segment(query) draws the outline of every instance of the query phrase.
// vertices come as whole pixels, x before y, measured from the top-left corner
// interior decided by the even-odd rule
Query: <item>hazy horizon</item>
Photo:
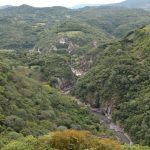
[[[46,0],[38,0],[38,2],[34,0],[1,0],[0,2],[0,6],[10,5],[14,6],[18,6],[24,4],[36,7],[45,7],[58,6],[71,7],[82,4],[86,4],[93,5],[97,4],[98,5],[105,4],[118,3],[126,0],[85,0],[87,1],[83,0],[72,0],[70,3],[70,0],[63,0],[65,1],[59,0],[52,1]]]

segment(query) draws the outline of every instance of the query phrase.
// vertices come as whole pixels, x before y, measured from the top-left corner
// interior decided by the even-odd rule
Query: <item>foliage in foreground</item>
[[[123,150],[150,150],[150,147],[143,146],[137,145],[128,146],[130,145],[124,145],[123,148]]]
[[[93,136],[90,132],[86,131],[68,130],[64,131],[62,131],[52,132],[47,135],[39,137],[40,138],[34,138],[33,136],[21,137],[22,136],[16,133],[13,133],[3,139],[2,140],[0,144],[1,148],[1,150],[33,150],[37,149],[42,150],[51,150],[55,149],[60,150],[83,150],[87,149],[94,150],[121,150],[121,145],[115,141],[110,139],[100,139],[97,137]]]
[[[104,138],[104,139],[99,138],[91,134],[91,133],[87,131],[67,130],[66,130],[64,131],[50,132],[48,135],[42,136],[38,138],[36,138],[32,136],[23,137],[23,135],[13,132],[8,134],[7,136],[5,135],[2,139],[1,137],[0,145],[0,149],[3,150],[150,150],[150,148],[137,145],[129,146],[131,145],[121,145],[117,142],[111,139]]]
[[[66,131],[60,132],[54,132],[50,133],[47,135],[39,138],[40,141],[49,145],[54,148],[61,150],[70,150],[68,149],[76,150],[80,150],[89,149],[93,148],[99,150],[121,150],[121,146],[116,141],[109,139],[99,139],[99,138],[94,136],[89,132],[85,131],[67,130]]]

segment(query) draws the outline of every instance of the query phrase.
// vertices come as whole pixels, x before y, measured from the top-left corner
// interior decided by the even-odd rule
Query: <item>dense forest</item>
[[[95,64],[93,66],[84,77],[79,80],[76,85],[74,90],[74,94],[82,100],[83,100],[87,103],[91,103],[95,107],[100,107],[104,110],[106,114],[111,115],[115,121],[119,121],[123,125],[127,131],[131,135],[133,140],[150,145],[149,140],[150,136],[149,129],[149,113],[150,111],[149,96],[150,91],[149,90],[150,79],[149,77],[150,73],[149,64],[149,59],[150,35],[150,25],[128,34],[124,39],[119,42],[111,44],[108,46],[103,46],[97,49],[95,53],[99,53],[99,55],[94,55]]]
[[[118,5],[114,5],[95,7],[87,7],[75,10],[63,7],[57,7],[37,8],[26,5],[15,7],[10,6],[0,9],[0,149],[3,150],[150,150],[150,51],[150,12],[143,9],[137,9],[123,8]],[[127,5],[129,3],[120,3]]]

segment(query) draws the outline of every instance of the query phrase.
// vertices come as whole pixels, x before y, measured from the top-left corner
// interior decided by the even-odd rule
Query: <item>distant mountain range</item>
[[[0,9],[5,9],[13,6],[10,5],[6,5],[4,6],[0,6]]]
[[[74,9],[80,9],[81,8],[87,7],[91,6],[89,7],[96,6],[100,6],[100,4],[78,4],[80,5],[76,5],[71,8]]]
[[[110,4],[106,5],[108,6],[120,7],[133,8],[138,8],[146,10],[150,10],[150,0],[126,0],[120,3]],[[73,7],[72,8],[72,9],[76,9],[83,8],[89,6],[101,6],[101,4],[79,4],[81,5],[77,5]]]
[[[119,7],[134,8],[138,8],[146,10],[150,10],[150,0],[126,0],[120,3],[110,4],[104,6],[107,6]],[[98,6],[102,6],[102,4],[78,4],[80,5],[76,5],[72,7],[70,8],[72,9],[80,9],[86,7]],[[13,6],[9,5],[6,5],[4,6],[0,6],[0,9],[5,9]]]
[[[117,6],[131,8],[140,8],[146,10],[150,10],[150,0],[126,0],[126,1],[119,3],[110,5],[113,6]]]

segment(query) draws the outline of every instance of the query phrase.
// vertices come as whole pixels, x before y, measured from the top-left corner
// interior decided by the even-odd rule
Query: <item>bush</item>
[[[99,138],[94,136],[89,132],[85,131],[69,130],[64,130],[66,131],[62,131],[52,132],[45,136],[40,137],[39,140],[40,143],[44,143],[48,145],[53,148],[55,148],[59,150],[82,150],[94,148],[97,150],[121,150],[121,146],[115,141],[110,139],[99,139]]]

